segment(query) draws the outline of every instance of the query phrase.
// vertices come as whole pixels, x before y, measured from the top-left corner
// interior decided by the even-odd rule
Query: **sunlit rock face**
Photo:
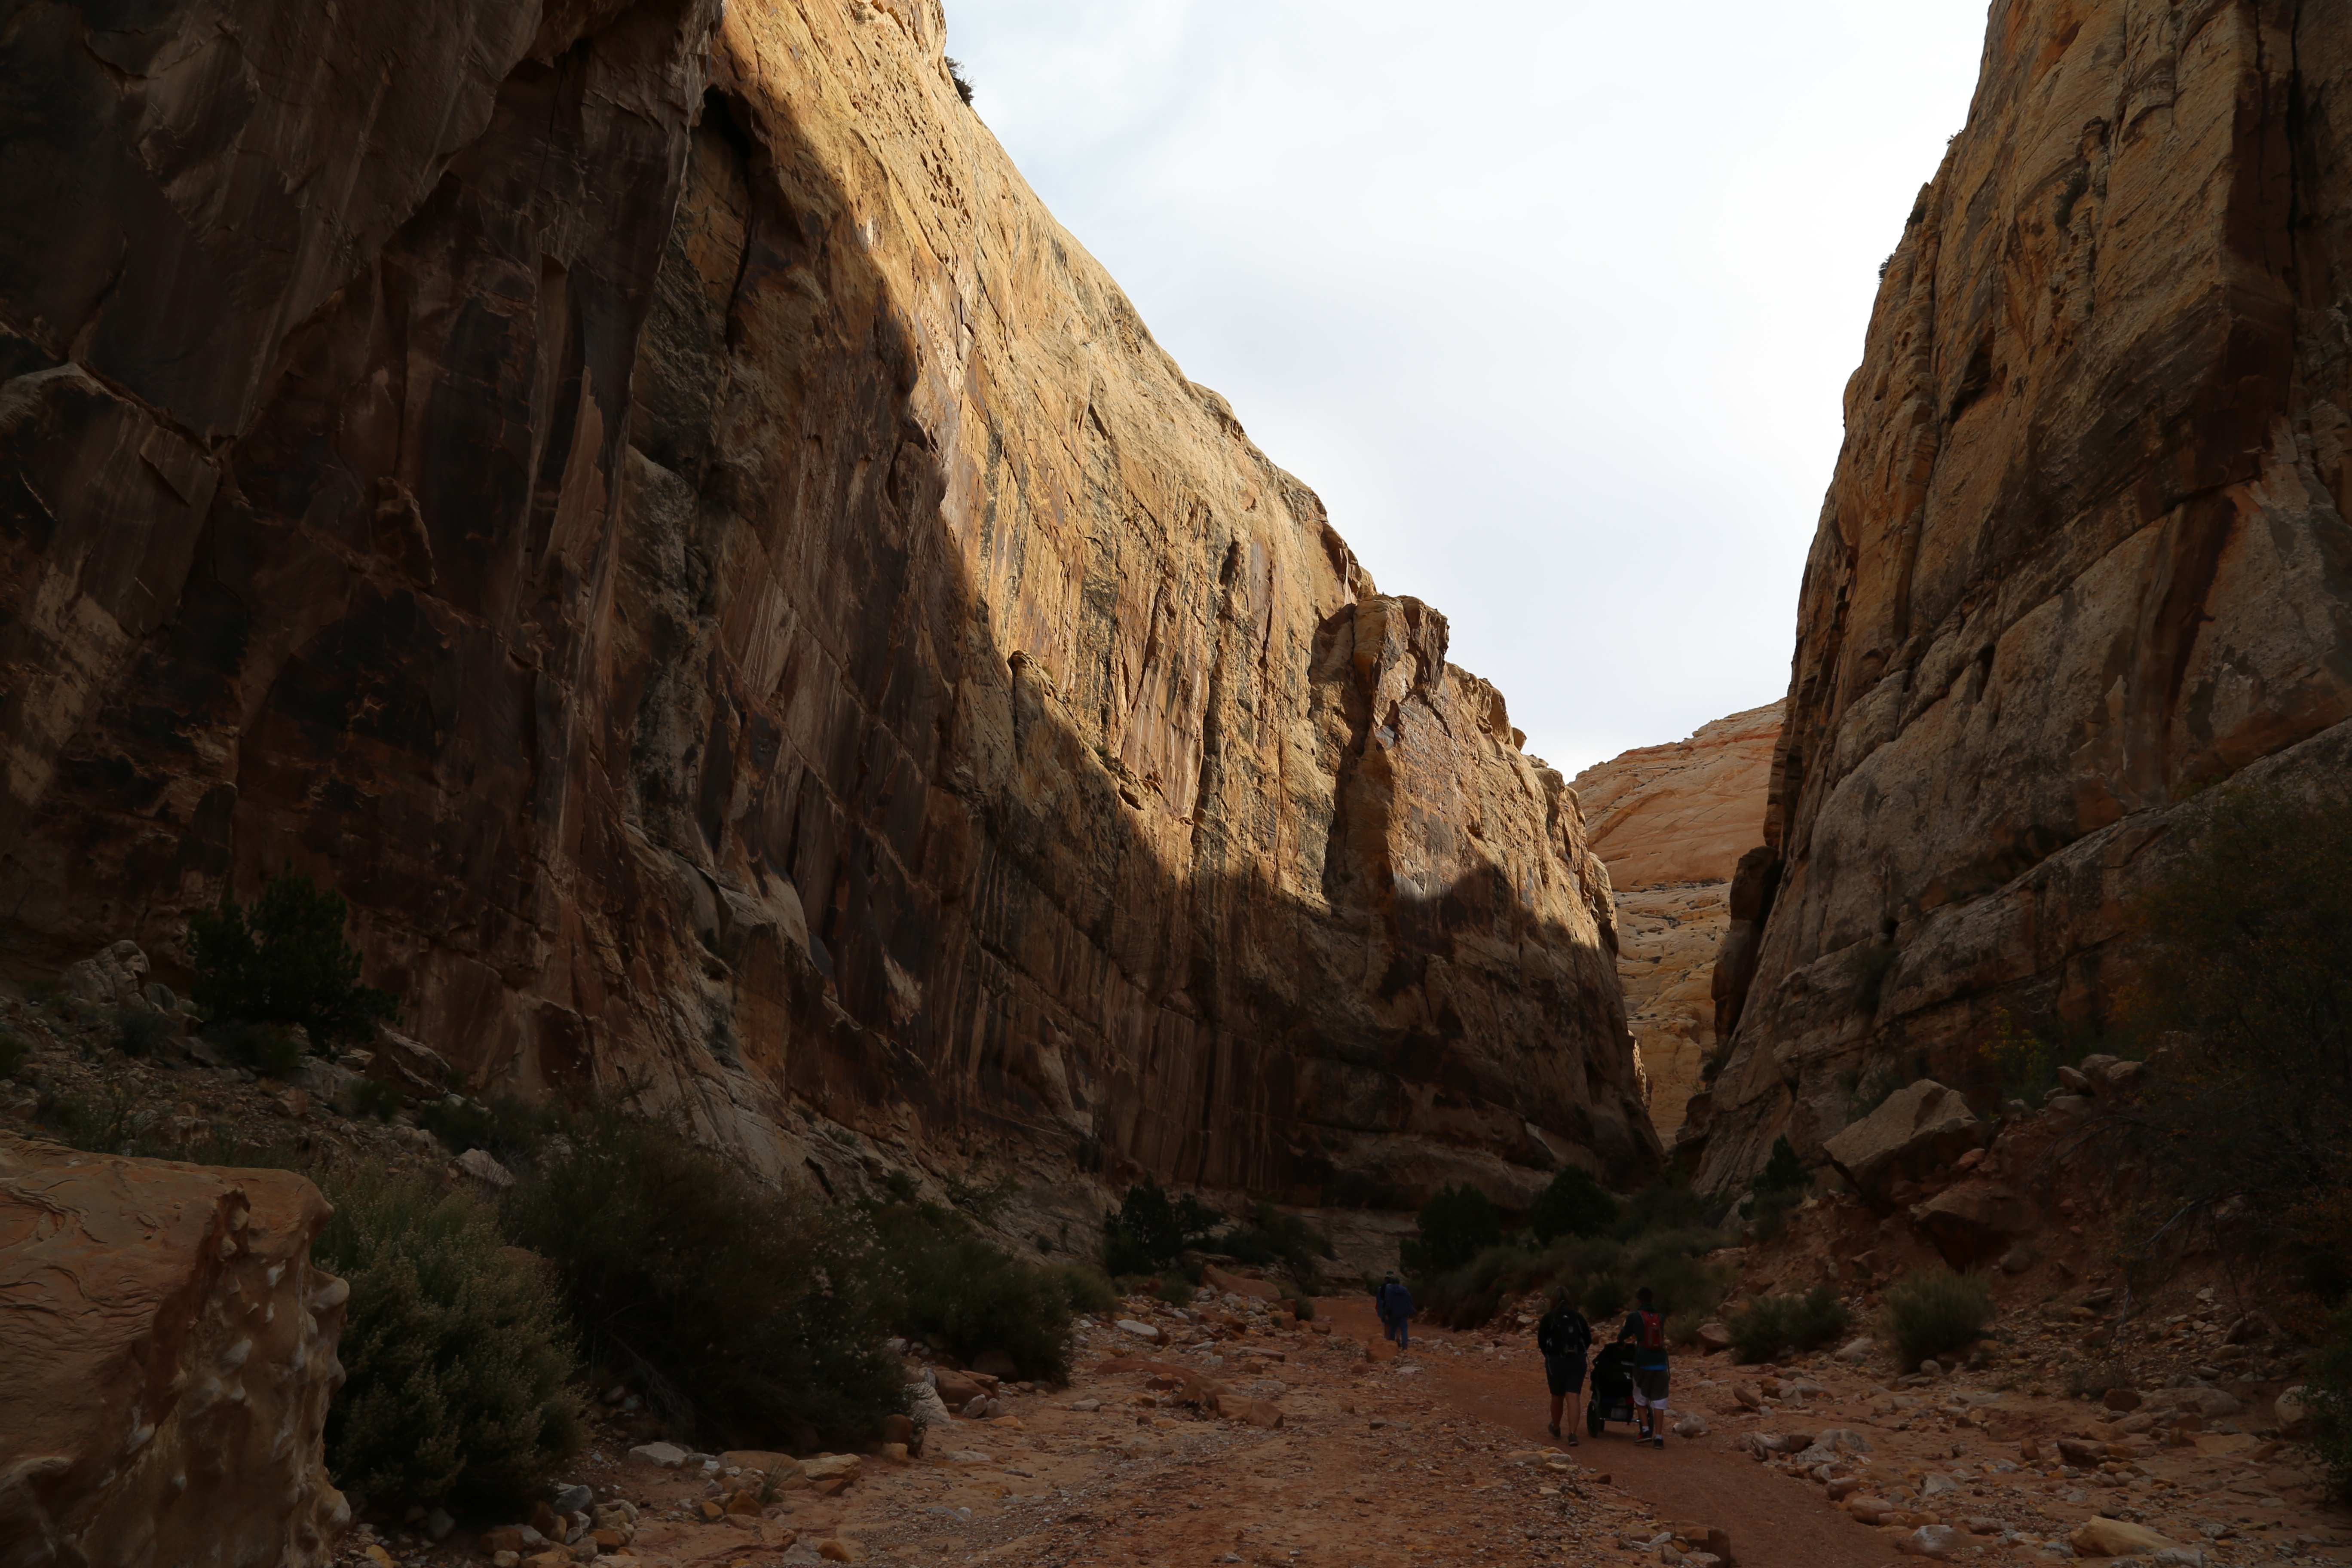
[[[1736,1048],[1715,1090],[1701,1179],[1721,1186],[1759,1167],[1778,1132],[1811,1152],[1846,1120],[1852,1083],[1890,1068],[1965,1084],[2000,1010],[2029,1026],[2101,1027],[2120,993],[2124,903],[2166,858],[2177,805],[2196,788],[2239,774],[2322,777],[2341,767],[2352,700],[2352,531],[2346,527],[2352,341],[2345,268],[2352,212],[2352,12],[2337,6],[2150,7],[2120,0],[2007,0],[1995,5],[1971,116],[1902,227],[1846,403],[1847,437],[1805,574],[1791,686],[1761,844],[1738,878],[1717,993]]]
[[[0,428],[5,428],[0,904],[19,952],[76,955],[127,934],[173,969],[187,910],[292,863],[352,898],[370,974],[478,1085],[631,1084],[673,1100],[769,1169],[807,1163],[837,1188],[900,1163],[1025,1157],[1122,1178],[1135,1170],[1307,1201],[1404,1204],[1454,1178],[1518,1203],[1567,1160],[1636,1181],[1656,1165],[1614,973],[1610,887],[1561,777],[1521,751],[1498,691],[1447,662],[1444,616],[1375,589],[1308,490],[1258,452],[1222,398],[1187,381],[1106,274],[1045,211],[947,77],[930,0],[588,0],[531,11],[452,1],[324,13],[223,0],[118,35],[57,6],[19,24],[5,90],[35,122],[0,170],[9,210],[44,215],[0,238]]]
[[[1728,888],[1741,855],[1751,845],[1762,818],[1773,748],[1780,731],[1781,705],[1777,702],[1706,724],[1685,741],[1636,749],[1587,769],[1571,781],[1589,826],[1591,847],[1611,871],[1618,921],[1619,972],[1641,1062],[1648,1110],[1662,1139],[1672,1144],[1717,1044],[1711,975],[1728,921]]]

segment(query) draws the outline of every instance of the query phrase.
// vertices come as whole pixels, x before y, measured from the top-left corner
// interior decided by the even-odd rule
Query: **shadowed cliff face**
[[[1848,436],[1806,573],[1789,709],[1761,847],[1743,861],[1715,994],[1737,1049],[1717,1086],[1701,1169],[1711,1185],[1756,1169],[1778,1131],[1812,1150],[1845,1119],[1843,1077],[1910,1060],[1961,1077],[1999,1008],[2032,1024],[2103,1025],[2119,992],[2121,908],[2167,858],[2171,809],[2190,791],[2251,767],[2289,778],[2338,767],[2352,705],[2352,531],[2345,525],[2352,356],[2346,277],[2352,12],[2277,0],[2158,7],[2122,0],[2006,0],[1995,5],[1971,118],[1902,233],[1846,402]]]
[[[814,1131],[814,1115],[857,1128],[892,1161],[1019,1155],[1320,1201],[1399,1202],[1461,1176],[1520,1202],[1564,1159],[1637,1178],[1655,1164],[1612,966],[1609,886],[1559,775],[1520,753],[1499,693],[1446,662],[1444,617],[1374,590],[1307,490],[1257,453],[1221,399],[1184,380],[1106,276],[1041,207],[946,79],[934,6],[610,5],[500,33],[436,16],[373,106],[341,87],[303,113],[256,100],[217,142],[299,151],[318,166],[245,189],[237,158],[166,169],[152,124],[220,118],[233,60],[177,79],[97,72],[72,95],[19,80],[9,101],[47,128],[54,169],[31,173],[72,244],[0,254],[8,534],[0,894],[18,951],[45,959],[128,932],[169,955],[189,907],[288,861],[325,874],[355,902],[373,980],[405,996],[411,1025],[486,1083],[648,1082],[771,1168],[806,1160],[835,1183],[879,1172]],[[218,341],[199,353],[143,329],[113,361],[97,354],[133,290],[68,303],[51,258],[105,247],[136,257],[157,202],[216,225],[206,263],[158,259],[155,317]],[[173,18],[159,58],[260,20]],[[89,55],[87,18],[47,7],[59,60]],[[375,59],[349,26],[283,47]],[[289,244],[253,257],[239,240],[278,207]]]

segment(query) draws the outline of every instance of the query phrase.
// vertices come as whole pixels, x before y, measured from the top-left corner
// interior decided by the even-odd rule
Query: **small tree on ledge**
[[[271,879],[248,914],[225,891],[215,910],[192,915],[189,927],[198,975],[190,995],[209,1024],[245,1023],[299,1025],[308,1032],[314,1049],[323,1054],[335,1043],[371,1038],[375,1024],[398,1018],[396,1000],[388,993],[359,984],[362,957],[344,939],[348,906],[341,895],[316,886],[308,877],[287,871]]]

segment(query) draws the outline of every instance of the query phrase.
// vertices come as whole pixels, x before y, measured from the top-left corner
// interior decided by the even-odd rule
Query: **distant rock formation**
[[[1813,1159],[1848,1121],[1853,1082],[1892,1072],[1969,1086],[2000,1010],[2027,1027],[2102,1028],[2118,993],[2122,909],[2164,858],[2176,805],[2193,790],[2235,775],[2339,777],[2352,749],[2352,8],[2244,4],[2151,8],[2120,0],[2008,0],[1995,6],[1970,118],[1904,225],[1846,399],[1846,438],[1805,574],[1790,700],[1761,847],[1743,862],[1717,984],[1734,1051],[1715,1089],[1700,1182],[1731,1186],[1759,1167],[1779,1133]]]
[[[631,1078],[766,1167],[866,1183],[892,1162],[1040,1161],[1124,1179],[1141,1171],[1303,1202],[1402,1204],[1460,1178],[1517,1203],[1568,1159],[1634,1181],[1656,1166],[1613,974],[1609,888],[1561,778],[1521,751],[1499,692],[1447,662],[1444,616],[1376,590],[1309,491],[1255,448],[1222,397],[1187,381],[1100,266],[1047,213],[952,85],[935,0],[618,0],[520,10],[466,0],[320,10],[222,0],[107,29],[70,6],[27,13],[0,68],[16,115],[0,184],[0,938],[57,962],[129,935],[178,982],[189,909],[291,863],[352,899],[369,973],[471,1081],[540,1091]]]
[[[1644,1077],[1650,1116],[1662,1139],[1671,1143],[1684,1121],[1685,1103],[1700,1089],[1703,1067],[1717,1045],[1711,977],[1728,918],[1728,887],[1742,852],[1751,846],[1762,816],[1773,746],[1780,731],[1783,703],[1777,702],[1708,723],[1683,742],[1635,749],[1587,769],[1573,779],[1592,847],[1609,868],[1618,916],[1619,973]]]
[[[311,1266],[308,1248],[331,1212],[316,1186],[292,1172],[229,1170],[94,1154],[0,1132],[0,1538],[11,1563],[266,1563],[298,1568],[326,1563],[351,1511],[326,1473],[321,1442],[329,1400],[343,1375],[336,1356],[349,1287]]]

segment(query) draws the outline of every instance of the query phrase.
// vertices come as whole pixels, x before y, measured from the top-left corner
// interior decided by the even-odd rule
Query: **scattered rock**
[[[149,961],[136,942],[125,940],[114,942],[99,952],[67,967],[59,978],[65,989],[77,999],[96,1006],[152,1008],[143,991],[143,978],[149,968]]]
[[[1164,1336],[1161,1331],[1156,1326],[1129,1319],[1119,1319],[1116,1325],[1120,1331],[1153,1342],[1159,1342]]]
[[[687,1450],[667,1442],[655,1442],[635,1447],[629,1450],[631,1457],[667,1468],[677,1468],[684,1464],[688,1457]]]
[[[1710,1428],[1704,1417],[1696,1412],[1691,1412],[1685,1415],[1677,1421],[1673,1428],[1676,1435],[1685,1438],[1695,1438],[1706,1436]]]
[[[2103,1395],[2101,1403],[2106,1409],[2120,1413],[2129,1413],[2138,1410],[2145,1401],[2140,1394],[2127,1388],[2108,1389]]]
[[[815,1548],[817,1554],[826,1561],[844,1563],[856,1563],[865,1561],[865,1552],[854,1541],[845,1537],[836,1537],[819,1542]]]
[[[2179,1544],[2143,1526],[2102,1516],[2095,1516],[2067,1537],[2068,1542],[2083,1556],[2117,1557],[2145,1554],[2176,1547]]]
[[[1948,1560],[1968,1543],[1962,1532],[1955,1527],[1940,1524],[1931,1524],[1918,1527],[1895,1541],[1897,1551],[1906,1554],[1925,1557],[1939,1561]]]
[[[1852,1340],[1834,1353],[1833,1359],[1843,1364],[1856,1365],[1867,1360],[1875,1349],[1874,1341],[1867,1336]]]
[[[2312,1419],[2308,1385],[2297,1384],[2283,1391],[2274,1401],[2274,1414],[2279,1431],[2284,1436],[2298,1437],[2307,1434]]]
[[[491,1188],[502,1190],[512,1186],[516,1180],[514,1174],[487,1151],[477,1148],[460,1154],[454,1163],[464,1173]]]
[[[1071,1402],[1067,1407],[1076,1412],[1091,1413],[1100,1410],[1102,1402],[1097,1398],[1089,1396]]]
[[[1701,1325],[1697,1331],[1696,1338],[1705,1353],[1716,1353],[1728,1349],[1733,1342],[1727,1326],[1720,1322],[1709,1322]]]

